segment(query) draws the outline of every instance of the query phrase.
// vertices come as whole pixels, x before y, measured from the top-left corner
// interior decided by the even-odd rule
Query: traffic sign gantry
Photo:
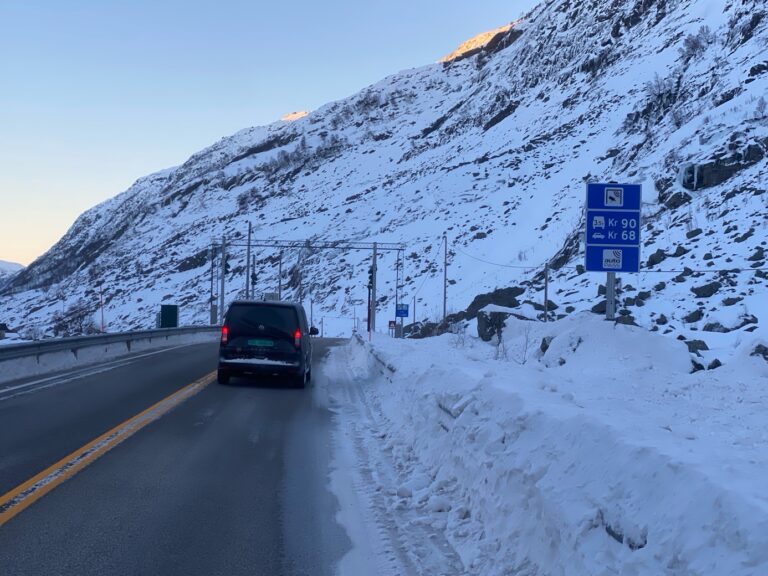
[[[641,219],[641,186],[634,184],[605,184],[589,183],[587,187],[586,210],[586,254],[585,263],[587,271],[612,272],[639,272]]]

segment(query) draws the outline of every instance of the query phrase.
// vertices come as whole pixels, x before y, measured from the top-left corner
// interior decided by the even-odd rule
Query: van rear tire
[[[231,376],[229,372],[221,369],[217,370],[217,382],[222,385],[228,385],[230,381]]]
[[[292,376],[291,379],[291,383],[294,388],[301,389],[305,388],[307,379],[306,373],[301,373],[303,374]]]

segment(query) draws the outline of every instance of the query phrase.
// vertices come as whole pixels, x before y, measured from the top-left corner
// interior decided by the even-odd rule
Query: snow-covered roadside
[[[377,528],[374,546],[394,574],[699,575],[755,575],[768,573],[768,423],[764,415],[768,397],[768,362],[749,355],[755,342],[741,343],[723,368],[691,374],[690,354],[684,344],[634,327],[608,324],[588,314],[547,325],[524,322],[511,326],[504,354],[475,338],[448,336],[422,341],[399,341],[381,337],[373,340],[374,352],[397,370],[393,374],[371,358],[368,349],[356,341],[333,351],[328,367],[336,372],[338,386],[327,390],[338,417],[337,449],[358,458],[352,474],[360,504]],[[553,338],[545,353],[539,348],[544,335]]]
[[[22,338],[15,334],[9,334],[4,338],[0,340],[0,346],[28,343],[32,341],[26,340]]]

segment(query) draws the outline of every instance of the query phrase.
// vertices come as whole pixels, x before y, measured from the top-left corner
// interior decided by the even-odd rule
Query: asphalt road
[[[29,575],[271,575],[329,575],[351,544],[335,519],[339,504],[328,490],[331,414],[314,401],[312,388],[293,390],[276,383],[235,380],[233,386],[210,384],[163,416],[143,428],[0,526],[0,572],[4,576]],[[11,390],[0,387],[0,496],[80,447],[216,368],[216,346],[205,344],[179,348],[117,364],[110,369],[69,379],[53,380]],[[313,378],[324,378],[320,363],[332,341],[315,340]]]

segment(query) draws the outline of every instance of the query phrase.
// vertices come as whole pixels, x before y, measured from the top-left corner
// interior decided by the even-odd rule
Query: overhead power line
[[[326,241],[296,240],[273,240],[255,239],[250,242],[251,247],[290,249],[299,249],[303,248],[322,249],[357,250],[372,250],[374,242]],[[376,242],[377,249],[381,251],[401,251],[405,249],[405,245],[398,243],[382,243]],[[228,246],[248,247],[248,243],[227,242]]]
[[[541,266],[529,266],[511,265],[492,262],[472,255],[467,253],[460,249],[454,246],[454,249],[465,256],[472,259],[492,266],[508,268],[526,270],[537,270],[541,268]]]

